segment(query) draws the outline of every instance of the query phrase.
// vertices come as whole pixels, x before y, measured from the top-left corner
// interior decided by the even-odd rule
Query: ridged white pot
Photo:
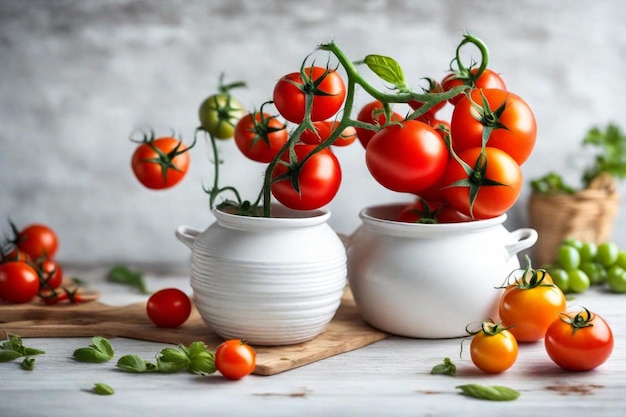
[[[511,272],[520,266],[517,256],[519,252],[532,246],[537,241],[537,231],[526,228],[508,232],[503,225],[506,215],[486,220],[449,224],[416,224],[393,221],[405,205],[384,205],[366,208],[360,214],[362,224],[351,237],[348,252],[348,278],[355,301],[364,319],[377,328],[398,335],[417,338],[445,338],[465,336],[468,323],[489,319],[497,320],[497,304],[501,291],[497,289]]]
[[[203,232],[182,225],[176,231],[176,236],[191,249],[191,282],[195,303],[202,318],[210,328],[223,338],[241,338],[253,345],[287,345],[307,341],[320,334],[333,317],[339,306],[346,284],[346,247],[327,223],[330,213],[325,210],[301,212],[278,206],[273,208],[273,218],[238,216],[214,209],[216,221]]]

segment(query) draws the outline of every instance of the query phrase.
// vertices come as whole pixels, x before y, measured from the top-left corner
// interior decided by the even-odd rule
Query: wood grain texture
[[[51,306],[38,304],[0,305],[0,329],[2,333],[15,334],[25,337],[89,337],[97,335],[109,338],[122,337],[156,342],[189,344],[194,341],[203,341],[213,350],[224,340],[210,330],[202,320],[197,310],[193,308],[191,316],[183,326],[174,329],[158,328],[150,322],[145,313],[145,302],[135,303],[124,306],[110,306],[96,301],[84,304]],[[254,373],[260,375],[272,375],[374,343],[389,336],[385,333],[374,329],[362,320],[349,291],[345,292],[342,303],[335,316],[323,333],[310,341],[294,345],[274,347],[255,347],[257,354],[257,363]]]

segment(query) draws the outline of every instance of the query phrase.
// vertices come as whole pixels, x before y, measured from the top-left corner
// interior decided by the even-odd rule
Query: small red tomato
[[[256,364],[256,353],[253,348],[242,340],[238,339],[232,339],[224,342],[218,346],[215,355],[215,365],[218,371],[227,379],[236,380],[243,378],[253,372]]]
[[[0,299],[4,300],[10,303],[25,303],[29,302],[38,294],[39,288],[39,277],[37,273],[31,266],[24,262],[13,261],[0,264]]]
[[[176,288],[167,288],[158,291],[151,295],[148,301],[146,309],[148,317],[156,326],[166,328],[174,328],[180,326],[189,318],[191,311],[191,302],[188,296],[182,291]]]
[[[171,188],[183,180],[187,173],[190,162],[190,157],[188,151],[193,145],[188,147],[179,140],[172,137],[148,138],[137,147],[132,155],[131,162],[131,166],[132,170],[139,182],[147,188],[157,190]]]
[[[549,326],[546,332],[544,341],[546,350],[551,359],[562,368],[574,371],[589,371],[603,364],[611,355],[614,345],[614,337],[610,327],[603,318],[584,308],[581,312],[565,312]]]
[[[41,273],[43,279],[42,288],[55,289],[61,286],[63,278],[63,269],[59,263],[51,259],[46,259],[37,265]]]
[[[57,251],[59,242],[56,234],[49,226],[42,224],[32,224],[27,226],[18,232],[16,243],[17,249],[25,253],[33,260],[37,260],[45,258],[53,258]]]

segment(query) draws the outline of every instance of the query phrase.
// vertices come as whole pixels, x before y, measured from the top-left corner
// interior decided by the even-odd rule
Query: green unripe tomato
[[[620,251],[618,255],[618,257],[615,264],[625,269],[626,269],[626,251]]]
[[[573,238],[568,238],[564,240],[562,244],[564,245],[571,246],[579,250],[580,250],[583,245],[583,243],[581,240]]]
[[[239,101],[229,94],[220,93],[212,95],[205,99],[200,106],[199,111],[199,119],[202,128],[216,138],[221,139],[228,139],[233,137],[236,124],[245,114],[245,110],[243,106]]]
[[[594,261],[597,253],[597,245],[592,242],[583,242],[579,249],[581,260],[584,264],[586,262],[590,262]]]
[[[554,284],[564,293],[569,292],[569,276],[567,272],[563,268],[555,267],[551,267],[547,270],[552,279]]]
[[[607,284],[609,288],[612,292],[619,293],[626,293],[626,270],[620,266],[614,265],[608,270],[607,275]]]
[[[618,258],[620,252],[618,247],[615,243],[609,242],[600,243],[597,248],[596,260],[605,267],[609,267],[615,264]]]
[[[589,278],[591,285],[597,285],[603,282],[603,273],[605,270],[603,266],[596,262],[587,261],[580,264],[579,269],[586,273]]]
[[[563,244],[558,249],[557,261],[560,266],[567,271],[576,270],[579,266],[581,261],[579,251],[575,247],[568,244]]]
[[[586,273],[579,269],[576,269],[568,271],[569,285],[569,291],[576,293],[582,293],[586,291],[590,286],[590,280]]]

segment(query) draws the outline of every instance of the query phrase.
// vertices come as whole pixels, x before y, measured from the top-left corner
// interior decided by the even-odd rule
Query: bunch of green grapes
[[[575,239],[567,239],[559,246],[556,263],[544,266],[557,286],[565,293],[584,293],[591,285],[606,285],[610,291],[617,293],[626,293],[626,251],[621,249],[613,242],[606,242],[599,244],[591,242],[585,242]]]

